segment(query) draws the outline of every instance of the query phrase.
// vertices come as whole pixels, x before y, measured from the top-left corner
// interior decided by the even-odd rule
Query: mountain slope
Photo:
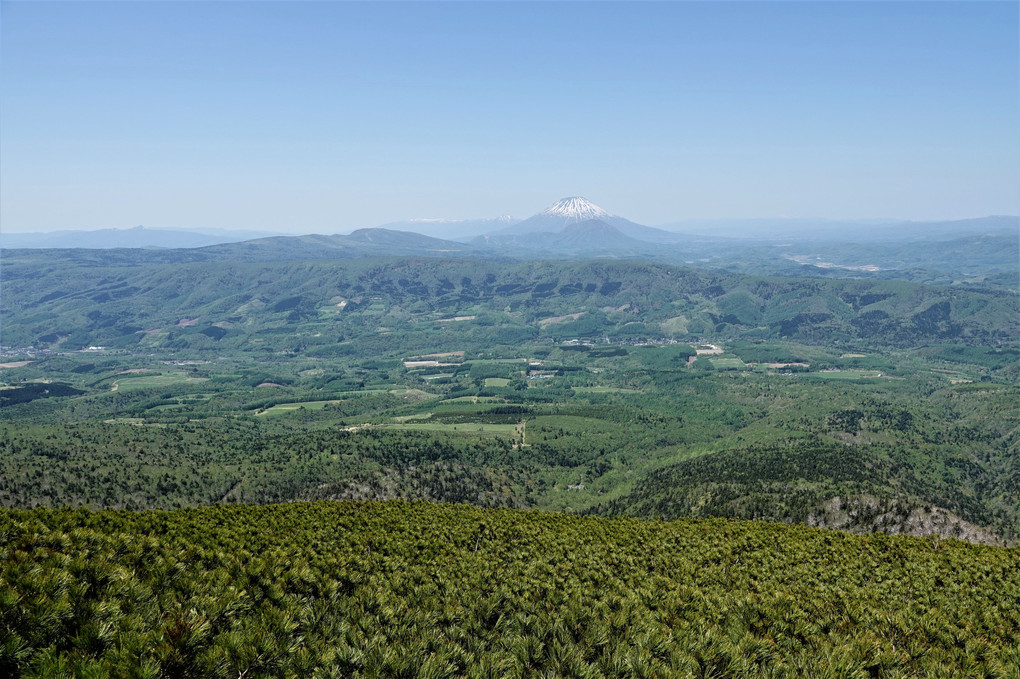
[[[487,233],[516,224],[521,219],[506,215],[497,218],[487,219],[444,219],[440,218],[430,219],[413,219],[383,224],[379,228],[420,233],[436,238],[452,240],[468,240]]]
[[[360,245],[366,248],[379,249],[381,254],[390,254],[394,255],[436,253],[441,255],[449,253],[465,253],[471,251],[471,247],[461,243],[435,238],[417,233],[383,228],[373,228],[359,229],[344,237],[344,244],[351,246]]]
[[[596,677],[940,677],[1010,676],[1020,660],[1018,551],[949,541],[849,535],[815,529],[749,522],[608,520],[534,512],[498,511],[453,505],[319,502],[266,506],[223,506],[162,512],[0,511],[0,531],[8,557],[0,561],[6,606],[5,674],[32,676],[137,676],[141,667],[149,676]]]
[[[993,531],[979,527],[993,525],[1008,531],[1015,521],[1015,511],[994,516],[987,505],[974,501],[974,488],[962,487],[958,479],[932,481],[924,477],[925,471],[911,461],[911,451],[893,449],[890,463],[888,446],[854,447],[810,441],[779,447],[760,447],[711,453],[651,472],[628,494],[592,511],[609,515],[626,514],[670,519],[684,517],[722,517],[803,523],[864,533],[880,531],[897,534],[938,535],[1000,545],[1003,541]],[[1017,493],[1016,485],[1004,481],[1000,480],[1006,493]],[[945,453],[932,455],[932,459],[947,457]]]
[[[602,220],[592,219],[571,224],[554,234],[550,234],[548,240],[553,248],[577,251],[597,250],[616,251],[647,248],[647,244],[637,239],[625,235],[622,231]]]
[[[559,231],[522,234],[486,235],[470,241],[479,251],[503,255],[519,259],[528,257],[560,259],[581,256],[650,258],[655,254],[656,245],[630,237],[601,219],[591,219],[566,225]]]

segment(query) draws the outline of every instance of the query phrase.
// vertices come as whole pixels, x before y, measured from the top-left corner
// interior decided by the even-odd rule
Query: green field
[[[374,427],[398,431],[435,432],[452,433],[488,437],[494,436],[505,437],[511,436],[518,429],[516,424],[464,423],[454,424],[450,423],[428,422],[404,421],[404,422],[370,425]]]
[[[618,393],[640,393],[640,390],[623,388],[624,387],[615,387],[599,386],[591,387],[575,386],[571,388],[576,392],[583,393],[599,394]]]
[[[128,391],[198,383],[206,381],[206,377],[199,377],[183,372],[176,372],[154,375],[148,374],[136,376],[118,376],[110,385],[111,391]]]
[[[717,357],[710,357],[709,360],[714,367],[718,369],[743,369],[748,367],[740,358],[726,357],[721,358]]]
[[[257,413],[260,416],[269,416],[286,414],[301,410],[306,410],[313,411],[320,410],[329,404],[337,403],[341,402],[340,398],[335,400],[311,401],[291,403],[279,404],[273,406],[264,411]]]
[[[874,370],[841,370],[837,371],[821,371],[810,373],[812,377],[815,377],[828,380],[846,380],[850,381],[883,377],[884,374],[880,371]]]

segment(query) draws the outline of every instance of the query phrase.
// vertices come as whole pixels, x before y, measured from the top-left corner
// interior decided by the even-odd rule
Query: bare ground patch
[[[421,359],[431,359],[453,357],[463,358],[465,351],[453,351],[455,352],[435,353],[408,357],[408,360]]]
[[[561,323],[579,319],[585,312],[581,312],[573,313],[560,316],[551,317],[539,320],[538,322],[541,327],[545,327],[552,324]]]

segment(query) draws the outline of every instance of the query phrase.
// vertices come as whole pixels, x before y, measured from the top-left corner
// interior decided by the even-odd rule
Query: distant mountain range
[[[280,235],[276,233],[250,230],[202,229],[163,229],[138,226],[127,229],[110,228],[95,230],[65,230],[35,233],[0,233],[0,247],[7,248],[196,248],[225,243],[231,243]]]
[[[942,221],[864,220],[860,221],[815,219],[741,219],[676,221],[662,226],[666,229],[688,233],[758,240],[838,241],[843,242],[910,240],[949,240],[972,235],[1013,235],[1020,229],[1020,217],[1007,215]]]
[[[305,244],[316,243],[331,251],[363,246],[374,248],[386,243],[403,247],[458,251],[553,248],[549,254],[555,256],[560,248],[576,252],[616,247],[649,251],[647,244],[687,246],[731,240],[770,242],[788,240],[809,242],[942,241],[980,235],[1015,236],[1020,230],[1020,216],[992,216],[961,220],[920,222],[888,220],[760,219],[690,220],[668,223],[659,228],[639,224],[609,212],[581,196],[560,199],[542,211],[523,220],[508,216],[489,219],[411,219],[353,231],[349,236],[316,234],[301,236],[250,230],[133,228],[126,229],[68,230],[39,233],[0,233],[0,248],[198,248],[276,238],[301,239]],[[278,245],[286,241],[275,240],[245,248],[254,251],[270,243]],[[395,236],[400,232],[412,234],[420,239]]]
[[[582,197],[569,197],[526,219],[503,218],[482,220],[400,222],[390,226],[428,226],[430,230],[468,234],[480,228],[488,231],[473,238],[440,238],[407,229],[384,227],[359,229],[347,235],[266,236],[257,232],[195,232],[142,228],[42,234],[4,234],[0,244],[11,255],[14,248],[51,248],[68,250],[63,257],[80,264],[99,265],[217,261],[256,262],[398,256],[507,259],[640,259],[763,275],[903,279],[942,284],[989,284],[1015,291],[1020,284],[1016,255],[1020,246],[1020,217],[998,216],[943,222],[858,223],[799,220],[718,222],[709,227],[691,222],[677,223],[691,231],[682,233],[645,226],[615,215]]]

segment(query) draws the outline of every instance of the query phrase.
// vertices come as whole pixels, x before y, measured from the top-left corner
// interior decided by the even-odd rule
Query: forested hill
[[[785,338],[822,343],[864,341],[904,346],[935,342],[1016,344],[1017,297],[1012,293],[932,287],[905,282],[763,277],[693,270],[664,264],[624,261],[564,262],[497,262],[466,259],[400,258],[258,263],[205,262],[112,266],[50,258],[43,252],[8,252],[2,261],[4,345],[77,350],[91,345],[203,350],[239,347],[256,337],[265,349],[328,353],[349,339],[384,333],[399,339],[403,333],[444,330],[443,338],[501,344],[533,340],[574,338],[621,341],[688,335],[755,338]],[[470,322],[449,324],[447,318],[468,318]]]

